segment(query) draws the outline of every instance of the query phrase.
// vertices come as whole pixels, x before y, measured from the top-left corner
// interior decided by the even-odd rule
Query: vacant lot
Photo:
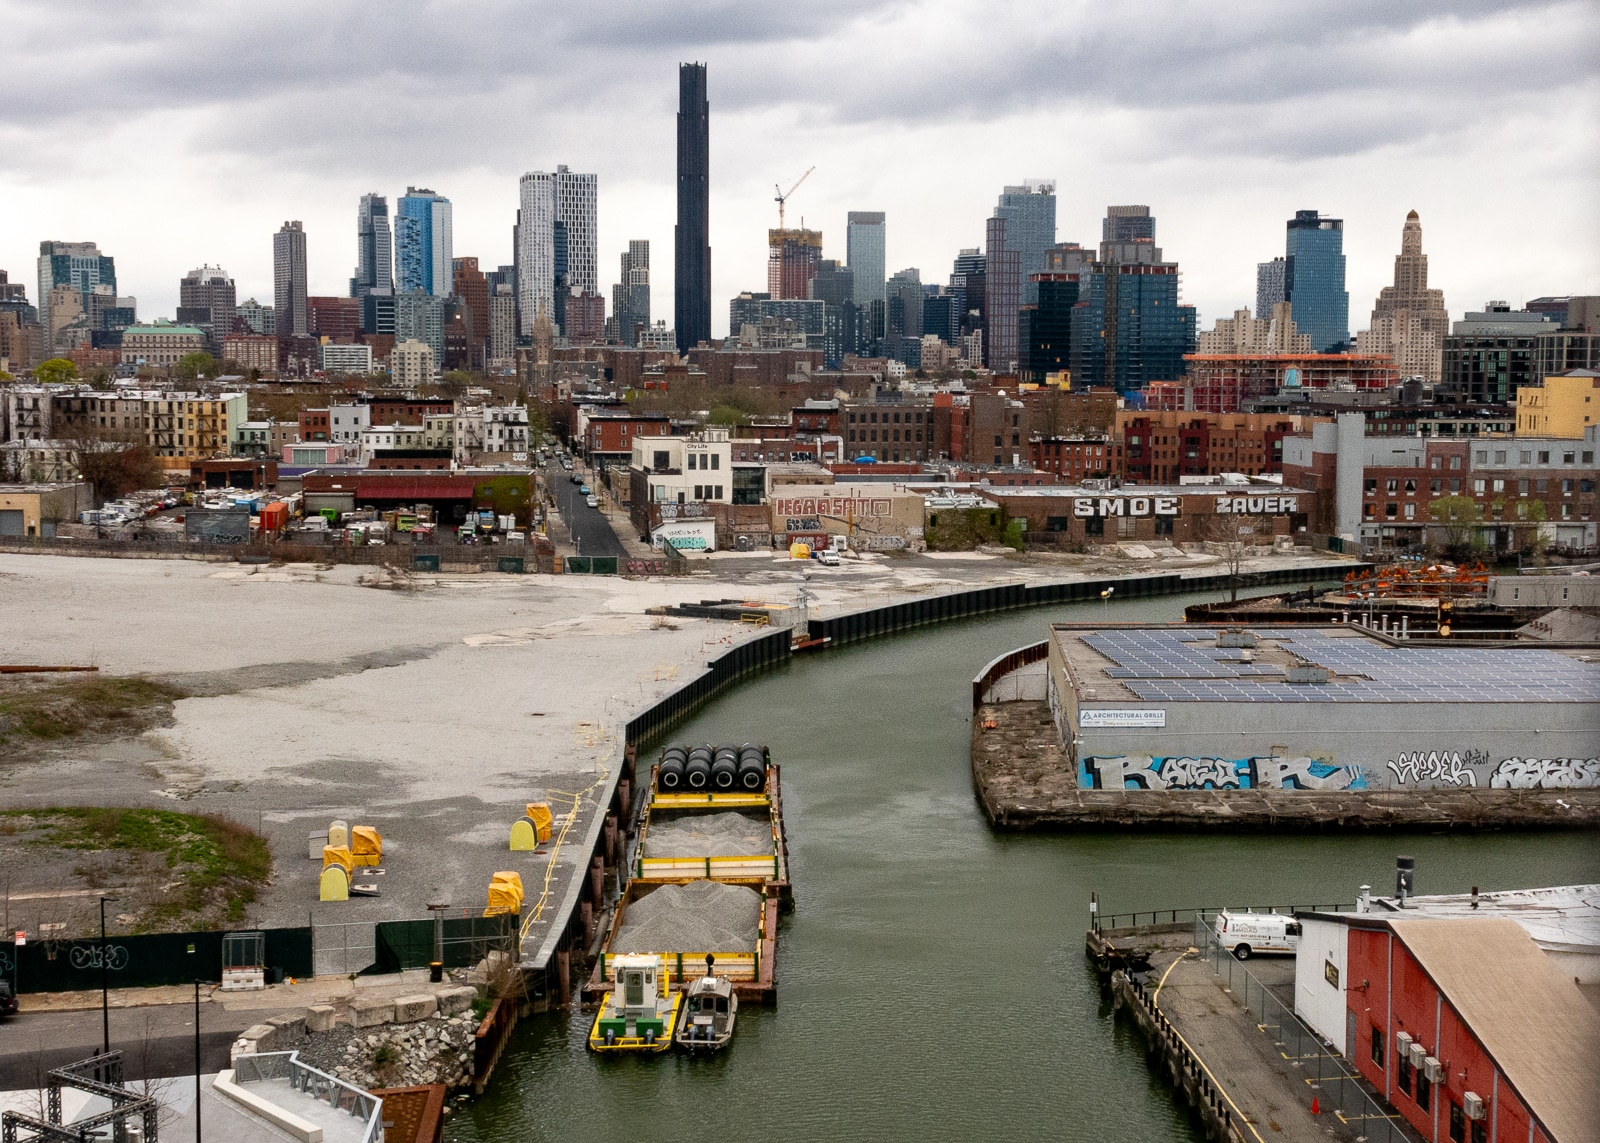
[[[154,726],[171,724],[172,702],[185,696],[182,690],[169,684],[140,677],[111,677],[96,673],[63,677],[59,675],[0,675],[0,745],[16,750],[82,735],[136,735]]]
[[[33,810],[0,810],[0,868],[5,869],[5,905],[11,923],[37,932],[40,924],[65,926],[51,931],[64,938],[98,932],[100,892],[116,899],[107,903],[107,919],[118,932],[186,931],[238,922],[272,875],[272,862],[265,838],[237,822],[217,816],[179,813],[161,809],[64,807]]]

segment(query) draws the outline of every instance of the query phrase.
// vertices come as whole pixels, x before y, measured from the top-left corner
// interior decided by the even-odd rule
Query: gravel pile
[[[471,1081],[474,1066],[476,1021],[470,1012],[450,1017],[433,1017],[415,1023],[360,1029],[341,1023],[328,1031],[312,1034],[308,1042],[296,1047],[302,1061],[363,1088],[439,1083],[458,1088]]]
[[[754,952],[759,935],[761,895],[749,887],[699,880],[682,885],[666,885],[629,904],[623,924],[610,948],[611,953]]]
[[[646,858],[669,858],[768,855],[773,853],[772,829],[769,820],[735,812],[722,812],[711,814],[693,814],[666,821],[652,822],[647,836],[644,854]]]

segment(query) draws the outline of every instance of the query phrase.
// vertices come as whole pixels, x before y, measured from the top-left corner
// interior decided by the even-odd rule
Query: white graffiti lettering
[[[1501,789],[1587,789],[1600,787],[1600,758],[1575,759],[1571,758],[1538,759],[1530,758],[1508,758],[1499,763],[1490,778],[1490,787]]]
[[[1347,766],[1334,768],[1323,774],[1316,773],[1317,762],[1311,758],[1270,756],[1252,759],[1256,786],[1267,789],[1291,789],[1338,790],[1350,788],[1357,780],[1359,773],[1355,768]]]
[[[1261,788],[1266,789],[1336,790],[1366,786],[1357,768],[1346,766],[1337,767],[1306,757],[1263,756],[1237,760],[1187,757],[1156,758],[1146,755],[1102,757],[1084,757],[1082,776],[1090,787],[1102,789],[1188,790]]]
[[[1163,759],[1160,770],[1160,778],[1168,789],[1202,789],[1208,784],[1213,788],[1242,788],[1236,763],[1216,758],[1194,758],[1184,757]]]
[[[1456,751],[1405,752],[1388,761],[1388,768],[1394,773],[1397,783],[1402,784],[1429,781],[1449,784],[1455,786],[1477,786],[1477,776],[1472,766],[1487,763],[1487,756],[1480,751],[1469,751],[1464,755]]]
[[[1175,516],[1180,514],[1180,502],[1178,497],[1091,497],[1073,498],[1073,515],[1079,518],[1124,516],[1141,517],[1153,515],[1160,516]]]

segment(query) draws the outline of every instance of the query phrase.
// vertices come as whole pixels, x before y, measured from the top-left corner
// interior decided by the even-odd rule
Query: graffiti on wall
[[[1587,789],[1600,787],[1600,758],[1558,758],[1546,759],[1524,758],[1508,758],[1499,763],[1491,776],[1490,788],[1508,789]]]
[[[1420,751],[1404,752],[1388,760],[1387,765],[1395,776],[1396,783],[1402,785],[1430,782],[1443,785],[1476,787],[1478,783],[1475,767],[1487,764],[1490,758],[1486,752],[1475,750],[1464,751]]]
[[[1181,756],[1120,755],[1116,756],[1086,756],[1080,761],[1078,780],[1080,788],[1145,790],[1266,789],[1338,790],[1366,788],[1367,782],[1358,767],[1336,765],[1306,757],[1270,755],[1239,759]]]

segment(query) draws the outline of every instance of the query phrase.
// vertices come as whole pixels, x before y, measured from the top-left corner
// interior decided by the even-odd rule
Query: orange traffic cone
[[[1315,1116],[1320,1114],[1320,1107],[1318,1097],[1314,1095],[1311,1107],[1311,1114]]]

